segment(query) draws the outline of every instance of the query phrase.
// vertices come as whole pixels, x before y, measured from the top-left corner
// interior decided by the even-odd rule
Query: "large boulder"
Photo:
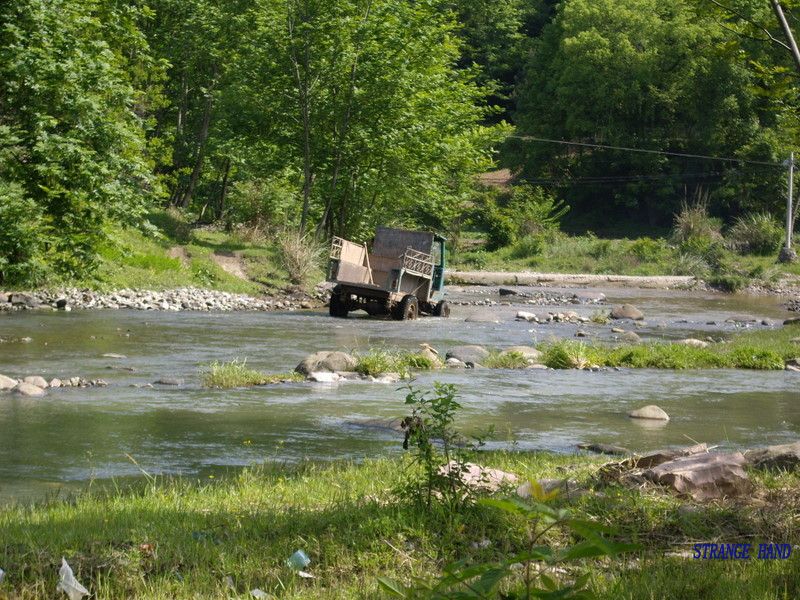
[[[732,453],[711,453],[682,457],[666,462],[647,470],[643,474],[645,478],[655,483],[666,486],[683,495],[687,495],[698,501],[737,496],[747,493],[751,488],[750,481],[744,467],[747,461],[740,451]]]
[[[795,469],[800,463],[800,441],[788,444],[778,445],[746,451],[745,456],[748,462],[755,467],[769,469]]]
[[[497,492],[501,487],[517,483],[518,478],[515,474],[496,469],[486,467],[472,463],[464,463],[460,465],[455,460],[439,468],[439,475],[453,479],[465,487],[486,492]]]
[[[33,296],[28,294],[22,293],[12,293],[9,298],[12,305],[19,306],[36,307],[41,303]]]
[[[48,387],[48,383],[43,377],[39,376],[26,376],[23,381],[26,383],[34,385],[40,388],[44,389]]]
[[[648,405],[634,410],[629,413],[629,418],[656,420],[668,421],[670,418],[668,414],[662,409],[655,405]]]
[[[307,356],[295,369],[295,371],[307,376],[312,373],[325,372],[349,372],[354,371],[357,364],[356,359],[349,354],[339,351],[320,351]]]
[[[644,314],[639,309],[632,305],[628,304],[624,304],[613,307],[610,313],[610,317],[613,319],[619,319],[644,320]]]
[[[0,390],[10,390],[14,388],[17,384],[17,380],[8,377],[0,374]]]
[[[708,452],[708,447],[706,443],[702,443],[691,446],[678,449],[660,450],[641,456],[635,456],[621,463],[626,467],[644,469],[651,468],[666,462],[674,460],[680,457],[692,456],[698,454],[703,454]]]
[[[446,359],[454,358],[464,363],[468,363],[479,364],[489,356],[489,351],[484,348],[484,347],[476,345],[466,345],[453,348],[446,353]]]
[[[24,382],[20,382],[14,389],[14,392],[20,395],[32,397],[40,397],[45,395],[45,391],[44,389],[32,384]]]
[[[632,453],[628,449],[620,446],[602,443],[580,443],[576,446],[580,449],[600,454],[611,455],[627,455]]]

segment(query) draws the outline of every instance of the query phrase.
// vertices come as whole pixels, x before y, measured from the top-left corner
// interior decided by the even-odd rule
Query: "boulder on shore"
[[[307,356],[295,369],[295,371],[307,376],[312,373],[325,372],[337,372],[341,371],[346,372],[354,371],[357,364],[356,359],[349,354],[339,351],[320,351]]]
[[[465,487],[490,493],[495,492],[505,485],[515,484],[518,478],[515,474],[471,463],[458,464],[455,460],[439,468],[439,475],[445,477],[453,479]]]
[[[484,347],[477,345],[464,345],[453,348],[446,353],[446,359],[454,358],[464,363],[470,363],[479,364],[489,356],[489,351]]]
[[[742,495],[751,489],[750,479],[744,469],[747,460],[739,451],[732,453],[709,453],[677,458],[646,470],[643,474],[645,478],[655,483],[666,486],[683,495],[687,495],[698,501]]]
[[[613,319],[619,319],[644,320],[644,314],[639,309],[632,305],[628,304],[624,304],[613,307],[610,313],[610,317]]]
[[[800,442],[796,442],[787,444],[777,445],[745,451],[745,457],[751,465],[758,468],[771,469],[795,469],[800,463]]]
[[[629,413],[629,417],[639,419],[661,420],[668,421],[670,418],[668,414],[662,409],[655,405],[648,405],[634,410]]]

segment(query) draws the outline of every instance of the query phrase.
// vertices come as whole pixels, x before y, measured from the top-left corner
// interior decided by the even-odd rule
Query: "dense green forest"
[[[565,216],[571,226],[600,231],[611,221],[648,229],[670,226],[682,204],[702,204],[727,223],[746,213],[780,213],[784,195],[782,162],[800,138],[798,76],[768,1],[657,0],[232,0],[19,0],[0,4],[0,282],[41,282],[50,277],[75,278],[93,270],[98,247],[121,225],[148,229],[147,212],[169,206],[187,210],[200,222],[255,227],[267,233],[290,229],[322,239],[337,233],[364,240],[377,223],[427,227],[454,233],[472,225],[491,228],[493,215]],[[720,161],[543,143],[525,136],[734,158]],[[512,192],[481,189],[475,175],[500,166],[512,168],[518,185]],[[792,23],[794,2],[783,3]]]

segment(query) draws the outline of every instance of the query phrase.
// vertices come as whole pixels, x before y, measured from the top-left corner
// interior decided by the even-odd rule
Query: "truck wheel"
[[[450,314],[450,307],[448,301],[443,300],[438,302],[434,309],[433,314],[435,316],[449,318]]]
[[[416,297],[412,295],[406,295],[396,307],[393,315],[396,320],[413,320],[417,319],[419,313],[418,308],[418,301]]]
[[[329,308],[329,313],[331,317],[346,318],[348,315],[348,309],[347,302],[338,294],[332,294],[330,299]]]

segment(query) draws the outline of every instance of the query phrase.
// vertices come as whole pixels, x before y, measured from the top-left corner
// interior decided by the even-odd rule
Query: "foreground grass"
[[[297,372],[273,374],[267,374],[247,367],[246,360],[235,360],[222,363],[215,361],[202,371],[202,379],[204,387],[226,389],[289,382],[303,381],[304,377]]]
[[[408,376],[411,372],[432,370],[441,366],[439,362],[415,352],[396,349],[380,348],[376,348],[363,352],[355,352],[357,363],[355,370],[362,375],[377,376],[388,373],[397,373],[404,377]]]
[[[408,582],[411,577],[434,578],[451,561],[483,562],[496,560],[527,545],[525,522],[488,507],[468,505],[456,513],[425,507],[398,490],[414,469],[405,459],[381,459],[360,464],[304,465],[297,468],[254,467],[214,482],[152,479],[141,486],[120,490],[99,490],[39,505],[0,508],[0,559],[7,575],[0,587],[0,598],[54,598],[59,560],[63,555],[96,598],[216,598],[249,597],[250,589],[259,588],[279,598],[381,598],[375,578],[385,576]],[[558,577],[567,580],[588,571],[592,586],[601,598],[796,598],[800,592],[800,570],[794,557],[789,561],[698,561],[664,556],[667,551],[688,550],[694,542],[791,542],[797,539],[800,482],[794,474],[754,475],[759,504],[723,502],[685,510],[685,502],[656,490],[632,490],[595,479],[601,460],[589,457],[510,452],[483,454],[479,461],[530,478],[570,476],[594,489],[569,507],[578,515],[610,525],[614,539],[639,542],[643,551],[614,560],[587,560]],[[305,549],[312,561],[308,568],[315,579],[299,579],[284,563],[296,549]],[[556,545],[569,542],[554,535],[547,542]]]
[[[544,352],[543,363],[549,367],[559,369],[586,368],[592,366],[668,369],[690,369],[729,368],[767,370],[783,370],[787,360],[800,356],[800,345],[790,341],[800,336],[800,326],[788,326],[776,330],[749,332],[736,335],[729,340],[702,348],[667,342],[656,342],[615,346],[591,344],[570,340],[561,340],[542,343],[538,348]]]

